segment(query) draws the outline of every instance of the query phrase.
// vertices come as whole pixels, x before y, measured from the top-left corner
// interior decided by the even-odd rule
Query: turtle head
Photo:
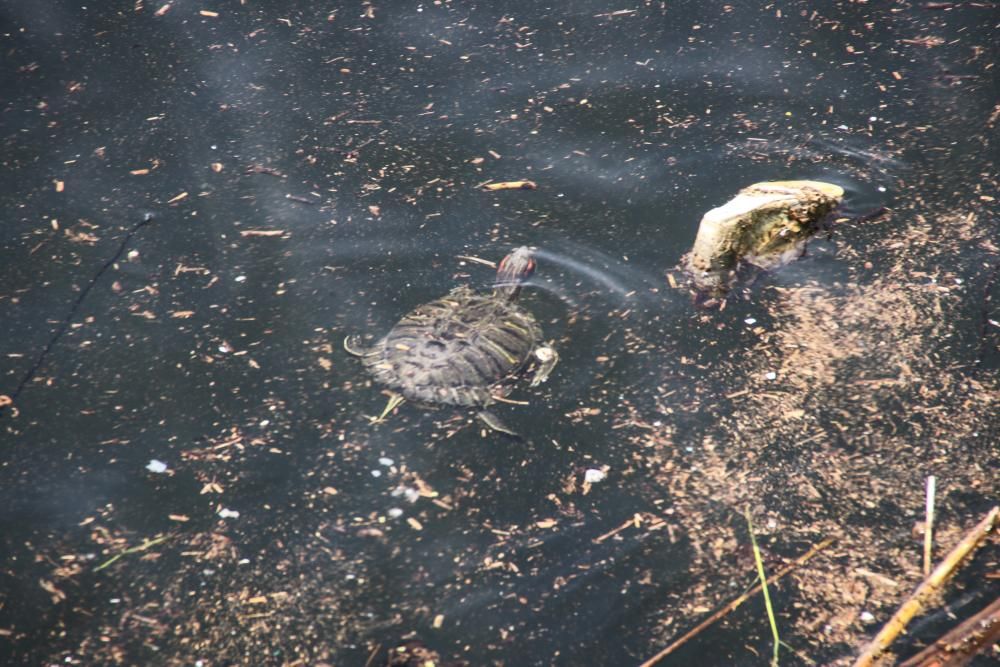
[[[534,272],[536,265],[533,250],[523,245],[506,256],[499,264],[494,289],[494,294],[512,300],[518,296],[522,285]]]

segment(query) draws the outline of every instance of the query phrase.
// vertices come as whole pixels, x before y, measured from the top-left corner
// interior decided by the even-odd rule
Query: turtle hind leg
[[[384,422],[387,415],[400,405],[406,400],[402,394],[393,393],[389,399],[386,406],[380,415],[376,417],[370,417],[370,422],[373,424]]]
[[[477,414],[478,418],[487,426],[491,429],[496,431],[501,432],[516,438],[521,438],[520,434],[506,426],[496,415],[488,410],[482,409]]]

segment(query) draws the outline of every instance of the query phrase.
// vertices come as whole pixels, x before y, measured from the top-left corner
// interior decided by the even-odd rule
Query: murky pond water
[[[0,395],[13,399],[0,416],[0,660],[3,664],[378,665],[395,643],[415,635],[445,656],[475,665],[640,664],[755,581],[743,509],[750,506],[769,569],[777,569],[829,535],[838,542],[773,591],[788,664],[847,660],[920,579],[924,477],[940,477],[938,558],[997,500],[999,348],[995,33],[1000,16],[990,3],[556,3],[206,2],[34,3],[12,0],[0,7],[0,163],[2,167]],[[346,335],[381,336],[407,311],[462,284],[488,290],[496,262],[519,244],[538,248],[539,267],[521,299],[559,349],[561,363],[541,388],[519,387],[497,411],[522,439],[486,432],[470,411],[403,405],[383,424],[370,423],[387,398],[340,345]],[[753,182],[780,179],[824,179],[847,190],[838,226],[789,267],[749,279],[712,310],[695,305],[676,267],[693,241],[701,215]],[[764,664],[772,643],[763,605],[755,599],[660,664]],[[953,613],[967,617],[998,593],[995,543],[960,579],[947,598]],[[953,624],[939,611],[928,616],[901,651],[910,654]],[[482,183],[523,179],[538,189],[485,192]]]

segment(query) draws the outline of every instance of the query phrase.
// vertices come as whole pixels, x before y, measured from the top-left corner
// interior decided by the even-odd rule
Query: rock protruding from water
[[[710,210],[703,216],[692,251],[685,257],[684,266],[698,290],[725,291],[729,287],[736,268],[744,262],[768,269],[785,264],[799,254],[805,241],[818,229],[825,216],[841,202],[845,191],[840,186],[824,182],[803,180],[764,182],[746,187],[725,205]]]

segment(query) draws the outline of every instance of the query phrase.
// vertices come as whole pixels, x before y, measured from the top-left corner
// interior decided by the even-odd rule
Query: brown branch
[[[736,609],[762,589],[762,584],[758,583],[748,591],[733,600],[718,610],[691,630],[639,666],[641,667],[651,667],[676,650],[710,626]],[[770,585],[805,563],[834,542],[834,538],[828,537],[812,547],[804,554],[767,578],[766,583]]]
[[[925,649],[902,663],[899,667],[960,667],[973,659],[977,653],[1000,640],[1000,597],[995,601],[951,630]]]
[[[926,605],[952,576],[963,561],[982,541],[995,526],[1000,510],[1000,505],[993,508],[981,522],[967,534],[901,606],[865,649],[854,664],[854,667],[872,667],[898,635],[902,632],[913,617],[924,610]]]

